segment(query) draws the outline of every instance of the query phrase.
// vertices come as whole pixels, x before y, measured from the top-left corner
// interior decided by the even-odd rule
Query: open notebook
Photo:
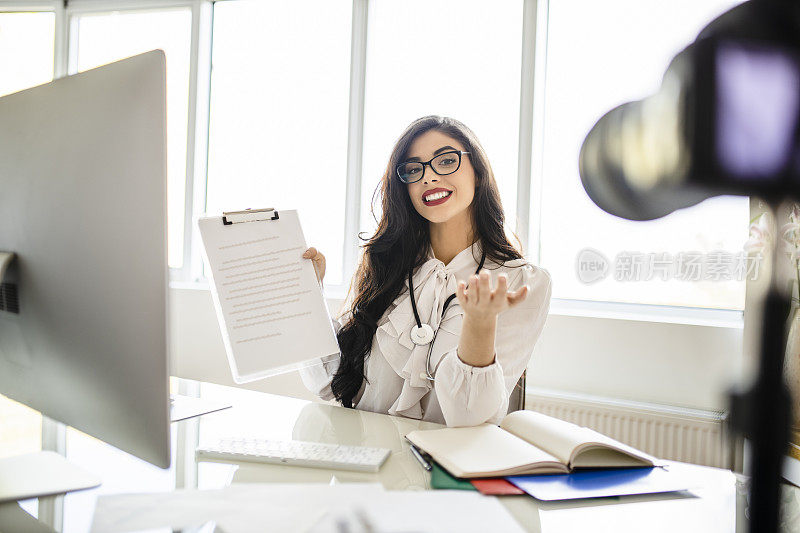
[[[655,458],[592,430],[532,411],[516,411],[506,416],[499,427],[491,424],[484,424],[479,426],[413,431],[405,437],[430,455],[453,475],[460,478],[470,478],[559,473],[568,473],[577,468],[622,468],[654,466]]]

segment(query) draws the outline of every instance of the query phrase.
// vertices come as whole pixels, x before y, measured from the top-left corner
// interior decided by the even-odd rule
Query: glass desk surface
[[[202,398],[223,399],[233,404],[232,408],[172,424],[173,464],[170,470],[162,470],[74,430],[68,432],[68,459],[103,477],[103,485],[93,490],[69,494],[64,499],[64,532],[89,531],[97,496],[102,494],[169,491],[176,488],[216,489],[235,483],[325,483],[379,482],[388,490],[430,490],[430,473],[424,470],[411,453],[404,435],[413,430],[438,428],[439,424],[344,408],[328,404],[202,383]],[[504,496],[500,501],[527,531],[608,531],[723,532],[746,531],[744,513],[746,495],[744,478],[726,470],[676,463],[676,467],[685,468],[703,479],[703,487],[678,493],[607,498],[561,502],[540,502],[527,496]],[[244,462],[236,463],[196,460],[194,450],[198,444],[209,444],[223,437],[242,437],[334,443],[388,448],[392,453],[378,473],[358,472]],[[786,487],[783,499],[790,505],[785,517],[795,523],[800,515],[800,489]]]

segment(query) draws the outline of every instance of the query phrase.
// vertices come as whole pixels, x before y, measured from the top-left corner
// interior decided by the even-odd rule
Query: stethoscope
[[[418,312],[415,300],[413,284],[412,278],[413,274],[413,264],[409,270],[408,279],[412,308],[416,324],[411,330],[410,335],[412,342],[416,345],[423,345],[428,344],[429,346],[426,358],[425,372],[420,374],[420,379],[426,379],[430,381],[435,381],[435,377],[430,373],[430,360],[432,351],[439,328],[434,332],[433,328],[428,324],[422,324]],[[450,303],[456,296],[456,294],[450,294],[444,303],[440,323],[444,318],[447,308]],[[483,267],[486,257],[484,252],[475,273],[478,274]]]

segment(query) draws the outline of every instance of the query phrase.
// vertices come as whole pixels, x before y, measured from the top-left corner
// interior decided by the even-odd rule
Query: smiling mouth
[[[423,203],[427,206],[431,206],[440,204],[445,202],[452,195],[452,191],[442,191],[433,193],[423,197]]]

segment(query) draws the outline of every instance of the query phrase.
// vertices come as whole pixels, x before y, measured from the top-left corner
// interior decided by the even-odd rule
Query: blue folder
[[[567,474],[506,477],[506,479],[536,499],[547,501],[605,497],[640,494],[646,494],[679,491],[695,487],[692,479],[678,472],[673,472],[661,467],[639,468],[580,471]]]

